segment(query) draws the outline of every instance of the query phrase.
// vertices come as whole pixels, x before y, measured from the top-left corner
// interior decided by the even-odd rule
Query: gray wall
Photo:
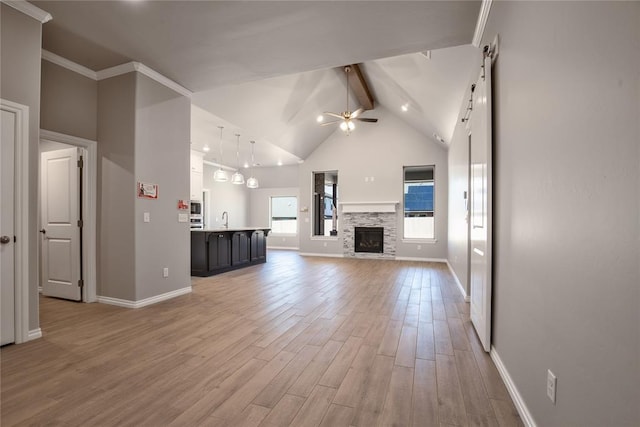
[[[495,175],[493,345],[539,426],[627,426],[640,424],[640,295],[640,223],[640,161],[640,2],[493,2],[484,42],[490,42],[497,33],[501,39],[499,56],[494,67],[494,103]],[[554,406],[546,397],[545,382],[547,368],[558,376],[557,402]]]
[[[213,175],[217,168],[207,164],[204,164],[203,189],[209,190],[209,202],[206,207],[210,221],[206,224],[207,228],[218,228],[223,226],[224,222],[221,217],[223,212],[227,211],[229,215],[229,227],[243,227],[255,225],[248,222],[249,193],[251,190],[244,185],[234,185],[230,181],[221,183],[213,181]],[[244,170],[241,172],[245,175],[245,179],[249,177],[248,171]]]
[[[300,214],[300,252],[311,253],[343,254],[343,243],[340,229],[337,239],[315,239],[311,237],[310,218],[312,207],[311,193],[312,183],[312,172],[338,170],[338,202],[373,201],[399,201],[397,256],[402,257],[445,259],[447,247],[448,171],[446,150],[439,144],[410,127],[385,108],[377,106],[373,115],[381,120],[376,124],[360,123],[349,137],[338,129],[299,166],[300,197],[299,208],[307,207],[310,211]],[[436,165],[436,198],[435,203],[436,215],[436,243],[402,243],[402,234],[403,166]],[[365,182],[365,177],[373,177],[374,181]]]
[[[41,117],[40,128],[95,141],[97,138],[97,108],[98,82],[45,60],[42,60]]]
[[[135,172],[135,117],[136,72],[98,81],[98,158],[97,241],[97,295],[102,296],[130,300],[136,300],[135,254],[135,226],[138,220],[135,216],[136,179]]]
[[[38,146],[40,123],[40,99],[41,23],[26,15],[4,4],[0,4],[0,38],[2,57],[0,64],[0,96],[4,99],[29,106],[29,173],[30,177],[36,177],[39,164]],[[30,179],[28,187],[29,208],[27,221],[30,232],[28,236],[29,244],[29,264],[27,281],[29,288],[29,330],[34,330],[39,327],[38,304],[38,242],[40,237],[38,231],[38,213],[37,209],[38,185],[37,179]]]
[[[177,209],[178,199],[189,200],[190,146],[190,99],[136,72],[135,160],[135,180],[159,184],[159,197],[155,200],[135,198],[135,227],[136,301],[190,286],[190,228],[188,222],[178,223],[178,213],[186,213]],[[151,222],[143,223],[143,212],[150,212]],[[166,266],[169,270],[169,276],[163,279],[163,270]]]

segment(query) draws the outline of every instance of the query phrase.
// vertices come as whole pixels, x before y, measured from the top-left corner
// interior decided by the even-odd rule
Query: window
[[[435,238],[434,223],[434,176],[435,166],[413,166],[404,168],[404,238],[429,239]]]
[[[297,234],[297,198],[292,196],[275,196],[271,198],[271,228],[273,234]]]
[[[337,171],[331,171],[327,172],[313,172],[313,236],[337,236],[338,219],[337,214],[338,192],[338,178]]]

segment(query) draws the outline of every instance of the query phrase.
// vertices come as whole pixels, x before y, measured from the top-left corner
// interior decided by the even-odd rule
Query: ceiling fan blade
[[[342,122],[344,120],[335,120],[335,121],[320,123],[320,126],[325,126],[334,124]]]
[[[350,118],[353,119],[357,118],[361,113],[365,111],[364,108],[360,108],[358,109],[352,113],[351,114]]]
[[[361,121],[364,122],[376,123],[379,120],[376,118],[356,118],[355,120]]]
[[[344,118],[342,115],[334,113],[328,112],[323,112],[323,115],[327,115],[333,117],[334,117],[341,119],[345,119]]]

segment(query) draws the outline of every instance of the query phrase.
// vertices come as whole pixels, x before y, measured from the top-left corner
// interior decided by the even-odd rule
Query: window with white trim
[[[297,234],[297,197],[291,196],[271,196],[271,233],[276,234],[288,234],[293,235]]]
[[[428,166],[418,166],[404,167],[404,201],[403,205],[404,215],[404,238],[411,239],[435,239],[435,182],[434,178],[435,174],[435,165]]]

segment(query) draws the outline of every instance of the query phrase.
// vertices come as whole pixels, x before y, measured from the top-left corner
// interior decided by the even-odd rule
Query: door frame
[[[40,337],[39,329],[30,334],[29,327],[29,227],[29,136],[29,107],[4,99],[0,99],[1,109],[16,115],[16,131],[14,157],[14,196],[15,200],[14,211],[14,230],[16,239],[14,248],[15,316],[15,343],[21,343]]]
[[[82,267],[85,288],[82,294],[82,302],[97,302],[96,265],[96,252],[97,230],[96,220],[97,206],[97,142],[90,140],[47,130],[40,129],[40,141],[48,141],[62,143],[82,148],[86,156],[83,160],[82,189],[83,228],[82,237]],[[40,214],[40,199],[37,206]],[[40,173],[40,166],[38,172],[38,180]]]

